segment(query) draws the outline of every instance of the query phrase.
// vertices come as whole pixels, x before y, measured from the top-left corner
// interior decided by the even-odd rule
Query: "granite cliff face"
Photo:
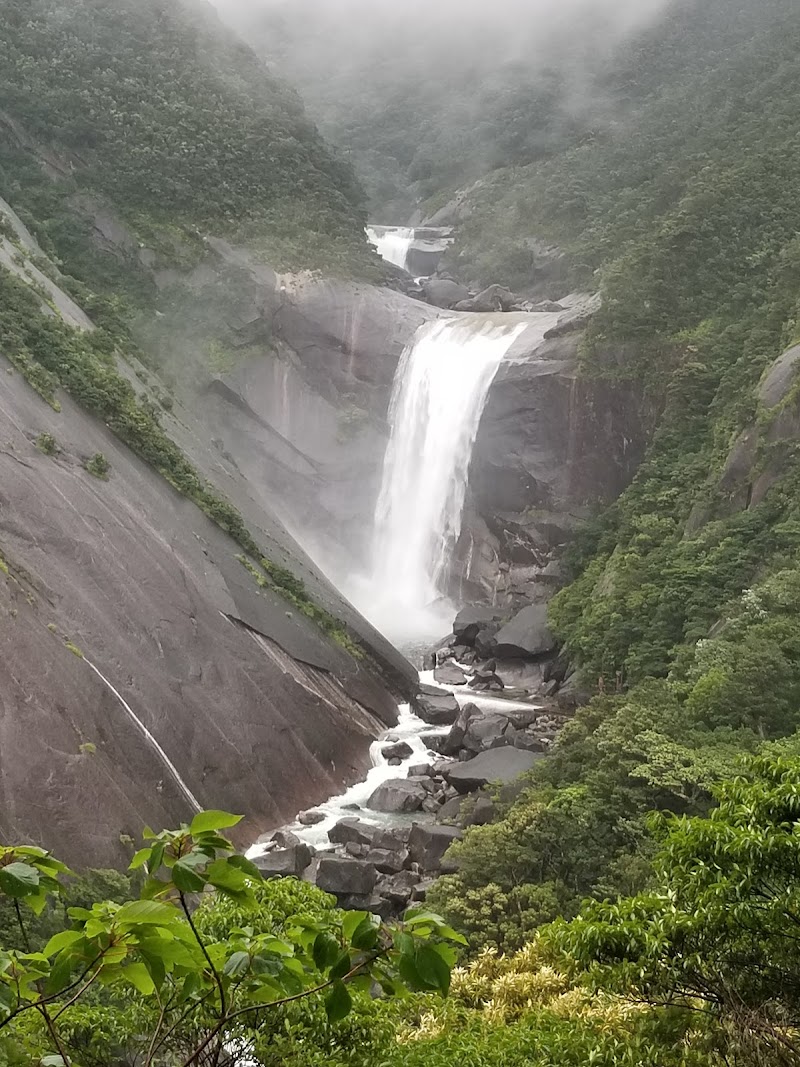
[[[174,824],[191,816],[196,806],[230,808],[248,816],[237,832],[242,844],[362,775],[370,740],[396,717],[395,701],[412,691],[412,668],[351,607],[313,566],[230,457],[223,455],[191,408],[177,398],[162,423],[194,465],[236,505],[269,558],[301,579],[311,600],[341,622],[362,648],[341,645],[272,587],[254,582],[235,541],[61,391],[54,411],[3,357],[3,385],[0,397],[0,600],[2,604],[0,687],[0,834],[5,839],[28,839],[57,849],[68,860],[96,865],[122,862],[141,824]],[[41,251],[8,207],[3,208],[15,236],[3,239],[8,269],[41,290],[44,310],[85,331],[93,323],[52,278],[44,288],[29,257]],[[85,465],[100,452],[109,464],[107,480],[91,475]],[[135,363],[119,366],[143,390]]]

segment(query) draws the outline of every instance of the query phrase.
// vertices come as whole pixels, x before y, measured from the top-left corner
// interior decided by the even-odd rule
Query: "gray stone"
[[[472,808],[464,821],[466,826],[474,826],[487,825],[493,821],[495,813],[495,806],[490,796],[478,796]]]
[[[434,677],[437,682],[447,685],[465,685],[467,681],[467,677],[464,671],[454,663],[448,663],[435,669],[434,673]]]
[[[521,611],[496,634],[496,655],[503,657],[532,657],[551,652],[557,645],[548,625],[548,612],[546,604],[531,604]]]
[[[421,880],[420,874],[406,870],[381,878],[378,883],[376,889],[377,893],[397,904],[407,904],[414,890],[419,884]]]
[[[447,779],[460,793],[465,794],[495,783],[509,783],[528,771],[544,756],[539,753],[525,751],[509,746],[484,752],[466,762],[454,765],[446,774]]]
[[[347,844],[351,842],[364,845],[372,845],[376,832],[374,827],[356,818],[347,818],[340,821],[328,831],[328,839],[335,844]]]
[[[415,778],[430,777],[432,774],[432,769],[430,763],[424,763],[420,764],[410,765],[408,769],[408,778]]]
[[[453,625],[453,632],[459,643],[468,646],[472,646],[479,631],[483,629],[489,624],[497,621],[501,617],[495,609],[481,606],[468,606],[459,611]]]
[[[320,859],[316,877],[317,886],[327,892],[331,892],[338,896],[358,895],[367,896],[371,894],[377,881],[377,871],[373,865],[363,860],[338,857],[324,854]]]
[[[442,822],[453,822],[460,823],[461,817],[461,808],[465,798],[458,794],[457,796],[447,800],[441,807],[437,815],[438,820]]]
[[[800,345],[795,345],[783,353],[770,367],[760,385],[758,391],[759,399],[763,406],[770,409],[775,407],[784,400],[797,379],[800,362]]]
[[[377,893],[369,894],[351,894],[339,896],[338,901],[339,907],[347,911],[368,911],[385,920],[391,918],[393,909],[391,900]]]
[[[367,806],[372,810],[387,813],[410,813],[420,810],[427,795],[427,791],[422,785],[402,779],[396,779],[385,782],[376,789],[367,802]]]
[[[463,747],[465,738],[470,724],[474,718],[480,717],[481,713],[477,705],[471,703],[465,705],[460,711],[459,715],[440,747],[441,754],[454,757],[458,756]],[[442,773],[446,772],[446,766],[442,768]]]
[[[433,306],[445,309],[452,308],[460,302],[469,298],[469,290],[464,286],[452,280],[434,277],[426,279],[422,282],[422,289],[424,297]]]
[[[504,735],[512,729],[509,718],[501,713],[491,712],[471,717],[463,740],[462,747],[477,754],[482,751],[496,746],[496,742],[503,739]]]
[[[324,812],[312,810],[300,813],[298,816],[298,821],[301,825],[310,826],[316,825],[324,821],[326,817]]]
[[[410,826],[399,826],[395,827],[386,828],[382,830],[378,829],[373,843],[375,848],[394,850],[403,849],[408,843],[410,832]]]
[[[392,744],[385,745],[381,750],[383,756],[388,760],[397,759],[402,762],[404,760],[412,756],[414,751],[410,745],[403,741],[399,741]]]
[[[443,857],[453,842],[460,839],[462,835],[460,828],[456,827],[415,823],[412,828],[409,843],[409,849],[412,862],[417,863],[423,871],[433,872],[441,870]]]
[[[368,852],[365,858],[370,863],[381,873],[390,874],[399,872],[406,866],[409,860],[409,851],[405,849],[398,850],[375,848]]]
[[[312,862],[312,854],[310,848],[302,842],[289,848],[283,849],[277,849],[256,859],[255,864],[265,879],[290,876],[299,877]]]
[[[459,715],[459,705],[454,695],[444,690],[440,690],[438,695],[434,695],[421,691],[414,700],[413,705],[417,715],[427,723],[431,725],[451,725]]]

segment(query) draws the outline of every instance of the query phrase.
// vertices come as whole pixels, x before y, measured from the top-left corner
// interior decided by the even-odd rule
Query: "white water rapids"
[[[386,261],[402,269],[406,268],[409,250],[415,238],[415,230],[411,228],[405,228],[399,227],[378,229],[370,227],[367,231],[368,240],[377,250],[379,255]]]

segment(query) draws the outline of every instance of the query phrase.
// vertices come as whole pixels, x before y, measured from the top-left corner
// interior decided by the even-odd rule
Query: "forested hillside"
[[[262,244],[273,265],[316,266],[335,250],[339,256],[362,244],[363,220],[362,195],[350,169],[325,146],[294,91],[272,78],[250,49],[222,26],[208,3],[181,4],[165,0],[73,0],[4,0],[0,6],[0,193],[18,207],[26,208],[76,272],[89,217],[105,197],[147,246],[159,253],[163,265],[197,256],[202,233]]]

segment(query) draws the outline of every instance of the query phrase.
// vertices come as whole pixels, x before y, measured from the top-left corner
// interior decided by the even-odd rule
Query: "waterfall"
[[[369,242],[376,247],[379,254],[384,260],[400,268],[405,270],[410,247],[415,238],[415,230],[411,228],[375,228],[370,227],[366,230]]]
[[[424,324],[402,356],[396,374],[390,410],[391,435],[385,459],[373,537],[373,569],[370,584],[380,602],[373,603],[371,613],[386,632],[396,636],[399,627],[417,631],[426,611],[442,597],[452,555],[460,533],[472,450],[489,388],[506,353],[527,325],[516,319],[504,324],[478,316],[467,316]]]

